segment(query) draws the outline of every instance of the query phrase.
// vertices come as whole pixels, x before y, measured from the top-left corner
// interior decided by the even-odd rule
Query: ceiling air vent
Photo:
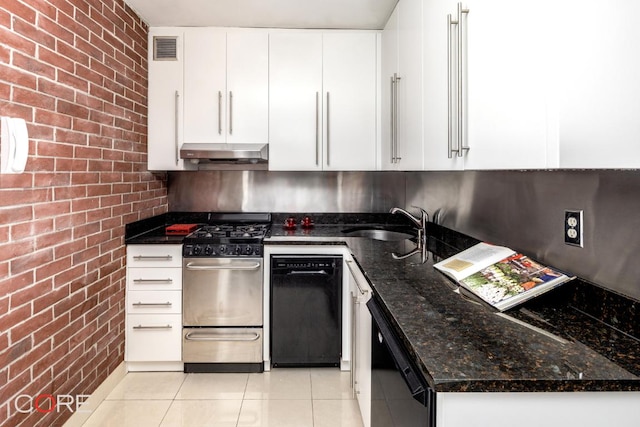
[[[153,58],[155,61],[164,60],[177,60],[177,37],[154,36],[153,41],[153,47],[154,49],[153,54]]]

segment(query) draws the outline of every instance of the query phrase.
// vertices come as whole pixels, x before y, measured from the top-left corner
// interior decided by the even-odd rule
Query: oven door
[[[198,327],[261,326],[263,322],[263,258],[183,258],[183,326],[188,327]]]

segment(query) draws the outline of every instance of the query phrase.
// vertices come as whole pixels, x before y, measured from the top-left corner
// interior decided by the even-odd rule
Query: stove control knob
[[[212,251],[212,247],[209,245],[207,245],[204,249],[204,254],[207,255],[211,255],[213,250]]]
[[[248,245],[247,245],[244,250],[244,253],[247,255],[251,255],[253,251],[253,250],[252,246]]]
[[[219,251],[221,254],[226,252],[226,248],[227,249],[225,245],[220,245],[219,250]]]
[[[259,256],[261,256],[261,248],[260,246],[256,246],[254,250],[254,255]]]
[[[196,255],[200,254],[201,250],[201,247],[199,245],[195,245],[193,248],[193,254]]]
[[[235,247],[235,253],[236,255],[240,255],[242,251],[242,250],[240,245],[239,245]]]

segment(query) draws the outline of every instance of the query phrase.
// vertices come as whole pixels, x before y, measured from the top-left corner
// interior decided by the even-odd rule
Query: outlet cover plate
[[[565,210],[564,227],[564,241],[566,244],[580,247],[584,247],[583,236],[583,210]]]

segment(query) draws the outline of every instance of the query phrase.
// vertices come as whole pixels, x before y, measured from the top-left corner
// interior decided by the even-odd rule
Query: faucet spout
[[[422,208],[416,206],[412,206],[421,210],[420,217],[415,216],[407,211],[401,208],[397,207],[392,208],[389,213],[393,214],[400,213],[409,219],[418,229],[418,242],[420,249],[423,243],[423,239],[426,234],[426,227],[428,220],[428,213]]]

